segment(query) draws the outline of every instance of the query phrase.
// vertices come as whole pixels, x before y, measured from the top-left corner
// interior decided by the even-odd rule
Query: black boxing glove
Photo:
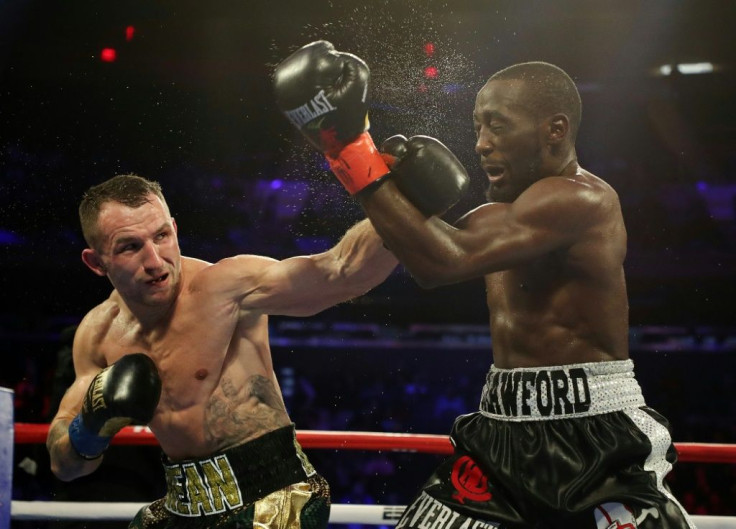
[[[148,423],[152,418],[160,397],[161,389],[161,381],[155,364],[147,355],[140,353],[126,355],[98,373],[91,382],[83,401],[82,409],[70,424],[68,430],[70,442],[75,451],[84,459],[96,459],[106,450],[113,436],[123,427],[133,422]]]
[[[331,43],[324,41],[316,41],[302,47],[278,65],[274,73],[274,87],[277,105],[287,117],[302,133],[312,145],[325,154],[332,171],[351,194],[355,194],[387,174],[389,170],[369,134],[367,94],[370,72],[367,64],[355,55],[336,51]]]
[[[469,189],[469,178],[464,167],[451,151],[437,139],[426,136],[414,136],[409,139],[401,135],[396,135],[389,138],[382,143],[380,151],[385,154],[391,168],[390,177],[399,189],[412,204],[426,216],[441,215],[456,203]]]

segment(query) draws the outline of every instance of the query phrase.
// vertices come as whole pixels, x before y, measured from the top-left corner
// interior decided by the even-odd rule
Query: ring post
[[[12,472],[14,437],[13,404],[13,391],[7,388],[0,387],[0,529],[8,529],[10,525],[12,489]]]

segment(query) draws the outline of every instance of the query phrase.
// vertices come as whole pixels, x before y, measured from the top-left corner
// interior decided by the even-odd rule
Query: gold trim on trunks
[[[274,492],[255,502],[253,528],[264,527],[279,529],[300,529],[301,525],[300,519],[302,510],[313,494],[309,483],[300,482]]]

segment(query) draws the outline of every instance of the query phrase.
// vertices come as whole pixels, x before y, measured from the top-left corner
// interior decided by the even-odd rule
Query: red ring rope
[[[297,430],[297,439],[304,448],[354,450],[374,450],[401,451],[440,454],[451,454],[453,449],[448,437],[443,435],[423,434],[406,434],[367,432],[317,431]],[[704,443],[675,443],[680,462],[736,463],[736,445]],[[112,443],[122,445],[158,445],[157,440],[148,428],[140,426],[130,426],[122,429],[114,438]],[[49,425],[33,423],[15,423],[15,444],[45,443]]]

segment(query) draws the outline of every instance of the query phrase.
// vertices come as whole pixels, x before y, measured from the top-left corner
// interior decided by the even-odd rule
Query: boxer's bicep
[[[98,372],[106,366],[100,343],[110,325],[110,320],[107,315],[108,307],[103,304],[90,311],[82,321],[75,332],[72,351],[75,378],[66,391],[59,405],[59,409],[54,420],[59,419],[71,420],[78,413],[83,398],[91,381]]]
[[[242,310],[256,311],[268,314],[300,316],[313,314],[343,300],[346,294],[344,286],[339,280],[339,263],[333,262],[327,254],[321,254],[314,256],[304,256],[292,257],[281,261],[259,256],[240,256],[224,259],[207,271],[206,288],[211,291],[217,289],[223,295],[230,297],[236,301]]]
[[[463,263],[460,269],[470,268],[469,276],[522,266],[546,254],[569,247],[577,242],[595,221],[595,212],[599,209],[597,199],[578,184],[560,179],[548,178],[532,186],[512,204],[490,204],[482,206],[466,218],[459,220],[456,240]]]

